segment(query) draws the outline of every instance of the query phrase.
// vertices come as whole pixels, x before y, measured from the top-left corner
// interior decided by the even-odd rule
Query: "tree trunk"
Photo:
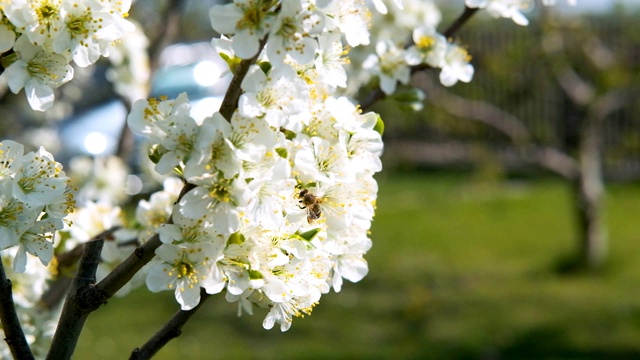
[[[579,175],[573,182],[572,188],[574,192],[577,218],[577,233],[579,244],[579,264],[589,269],[595,269],[601,267],[607,259],[608,251],[608,242],[604,220],[603,203],[604,188],[602,171],[601,136],[603,120],[600,116],[592,116],[585,119],[581,135],[578,155],[580,164]]]

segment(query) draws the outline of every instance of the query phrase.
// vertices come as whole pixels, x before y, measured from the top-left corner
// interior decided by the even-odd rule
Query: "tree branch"
[[[102,303],[88,303],[85,299],[84,294],[88,292],[94,286],[96,279],[96,270],[101,258],[100,256],[104,241],[103,239],[89,241],[85,245],[84,251],[79,263],[78,270],[72,282],[69,292],[62,311],[61,317],[55,332],[50,350],[47,359],[53,360],[70,359],[74,351],[83,326],[89,313],[99,307]]]
[[[596,94],[596,90],[593,84],[582,78],[573,67],[565,52],[566,48],[565,41],[560,31],[556,30],[550,30],[547,25],[547,30],[543,33],[542,44],[542,48],[550,65],[551,72],[565,94],[570,98],[573,103],[585,106],[592,102]]]
[[[233,114],[238,106],[238,101],[241,94],[242,93],[241,84],[245,77],[251,65],[255,64],[259,55],[266,44],[267,38],[266,36],[260,43],[258,52],[256,54],[253,58],[242,60],[235,70],[234,74],[219,110],[220,114],[228,121],[230,121]]]
[[[534,145],[530,145],[533,153],[532,158],[535,163],[542,167],[570,180],[575,179],[579,176],[579,164],[573,157],[555,148],[548,146]]]
[[[575,159],[559,150],[552,147],[536,144],[529,130],[519,118],[494,105],[484,101],[470,100],[456,95],[438,86],[427,76],[422,76],[416,85],[431,95],[426,99],[450,114],[464,119],[478,121],[508,136],[514,145],[520,149],[524,154],[538,165],[568,179],[575,179],[579,173],[579,164]]]
[[[447,28],[443,34],[447,39],[452,38],[469,19],[478,11],[478,8],[470,8],[465,6],[465,8],[462,14]]]
[[[94,287],[92,292],[86,295],[92,298],[91,302],[97,302],[104,303],[129,281],[138,271],[154,257],[155,250],[162,244],[157,233],[143,244],[135,249],[133,253],[128,257],[101,281]],[[178,197],[178,201],[189,191],[196,186],[186,183]],[[172,224],[172,216],[170,216],[165,223]]]
[[[471,100],[458,96],[435,84],[429,76],[421,76],[416,82],[417,86],[429,94],[427,100],[437,106],[458,117],[477,121],[489,126],[499,131],[507,136],[516,144],[528,143],[532,141],[532,137],[530,132],[521,120],[498,107],[485,101],[475,100]]]
[[[200,293],[200,301],[198,305],[189,311],[184,311],[180,310],[176,312],[168,322],[152,337],[141,347],[134,349],[129,359],[134,360],[150,359],[153,356],[165,345],[172,339],[177,337],[181,334],[181,330],[184,325],[196,312],[211,295],[207,294],[205,290],[201,288]]]
[[[5,335],[5,339],[14,359],[34,359],[25,337],[16,312],[12,294],[12,283],[6,276],[1,259],[0,260],[0,321]]]
[[[40,304],[47,309],[51,309],[57,305],[64,297],[67,293],[67,290],[71,284],[71,277],[64,274],[60,269],[68,268],[74,266],[83,253],[85,248],[85,243],[81,243],[72,249],[66,252],[56,255],[57,265],[59,277],[52,282],[40,299]],[[119,226],[114,226],[93,237],[90,241],[102,239],[109,241],[113,240],[113,233],[121,227]]]
[[[150,44],[149,49],[150,67],[152,72],[157,68],[161,52],[176,39],[179,33],[179,29],[180,19],[182,15],[180,10],[183,0],[170,0],[163,13],[162,14],[162,20],[159,22],[165,26],[160,26],[160,33],[156,35],[152,43]]]

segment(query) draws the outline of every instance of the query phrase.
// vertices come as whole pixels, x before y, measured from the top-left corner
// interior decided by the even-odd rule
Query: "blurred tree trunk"
[[[629,92],[622,88],[616,88],[593,98],[588,105],[583,106],[585,115],[581,122],[577,155],[579,166],[577,177],[573,180],[572,184],[575,200],[576,217],[578,225],[577,235],[580,248],[578,261],[578,265],[591,269],[595,269],[603,265],[607,259],[608,251],[608,241],[604,215],[604,179],[602,169],[603,136],[605,120],[615,111],[620,109],[631,100],[632,96]]]
[[[608,242],[604,217],[603,197],[604,191],[602,168],[602,143],[603,119],[596,116],[585,119],[582,126],[579,142],[578,154],[579,170],[577,177],[571,181],[571,188],[573,192],[577,226],[577,238],[579,243],[578,266],[592,269],[599,268],[606,261],[608,250]]]
[[[569,26],[570,32],[551,19],[543,29],[542,44],[552,73],[563,92],[565,100],[563,139],[566,153],[574,156],[578,165],[576,176],[570,179],[573,194],[578,248],[571,266],[578,269],[598,269],[607,261],[608,243],[604,214],[604,182],[602,166],[603,136],[605,120],[629,101],[625,81],[612,81],[610,74],[619,67],[616,55],[596,34],[591,32],[587,24],[579,21]]]

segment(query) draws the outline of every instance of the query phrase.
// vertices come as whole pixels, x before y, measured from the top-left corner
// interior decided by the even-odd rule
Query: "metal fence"
[[[506,129],[498,130],[480,122],[461,118],[434,103],[428,101],[424,111],[397,119],[398,110],[393,108],[381,110],[389,125],[387,137],[389,156],[401,157],[407,161],[433,166],[447,166],[473,163],[477,158],[478,149],[486,149],[508,167],[526,166],[528,162],[514,145],[514,140],[504,134],[510,132],[509,126],[524,126],[536,143],[547,145],[573,155],[580,129],[581,115],[563,92],[551,71],[551,60],[541,51],[542,29],[533,25],[521,28],[509,23],[495,21],[490,24],[481,23],[466,29],[460,36],[474,57],[475,76],[472,84],[459,84],[448,90],[451,95],[486,104],[499,110],[519,121],[505,124]],[[640,98],[640,36],[633,36],[633,30],[626,27],[625,19],[613,16],[603,16],[598,18],[582,19],[577,24],[564,24],[564,31],[588,31],[586,35],[573,37],[586,43],[567,44],[569,62],[585,75],[584,79],[598,87],[598,92],[606,92],[608,82],[630,93],[630,99]],[[603,171],[609,179],[640,180],[640,101],[629,101],[625,106],[607,116],[603,130]],[[588,49],[594,39],[599,39],[601,48],[592,51],[609,51],[609,53],[592,56],[612,56],[617,65],[601,69],[602,73],[589,72],[588,59],[583,60],[576,56],[577,51]],[[437,72],[431,72],[432,77],[436,78]],[[426,92],[428,100],[432,94]]]

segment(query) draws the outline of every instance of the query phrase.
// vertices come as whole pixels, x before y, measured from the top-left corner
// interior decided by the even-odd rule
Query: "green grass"
[[[397,175],[381,174],[377,214],[372,231],[374,245],[367,257],[370,267],[370,274],[358,284],[346,284],[341,293],[325,295],[310,317],[296,319],[288,332],[262,330],[263,311],[237,319],[234,306],[218,296],[209,300],[201,310],[185,327],[182,335],[163,348],[156,359],[177,359],[233,358],[237,359],[308,358],[480,359],[491,358],[549,358],[566,359],[640,357],[640,220],[640,187],[631,185],[610,186],[607,198],[607,218],[610,242],[610,262],[601,272],[559,275],[554,271],[559,261],[575,250],[569,193],[563,182],[550,180],[513,182],[494,185],[473,185],[462,176]],[[133,348],[140,345],[170,317],[177,307],[170,293],[152,294],[141,288],[128,298],[112,300],[89,318],[76,355],[77,359],[126,359]]]

